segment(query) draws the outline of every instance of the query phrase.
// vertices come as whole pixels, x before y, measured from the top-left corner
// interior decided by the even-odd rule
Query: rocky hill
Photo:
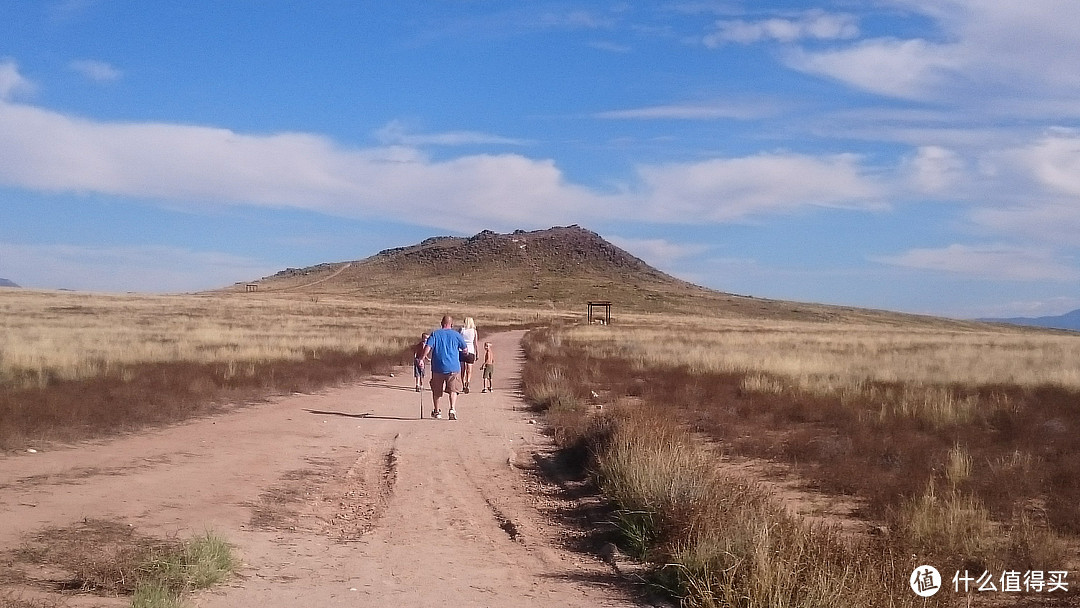
[[[8,279],[0,278],[0,287],[9,287],[16,288],[21,287]]]
[[[506,235],[486,230],[470,237],[433,237],[414,245],[385,250],[363,260],[324,264],[303,268],[290,268],[256,281],[259,291],[320,293],[419,301],[472,302],[477,304],[543,306],[583,305],[586,300],[618,300],[637,309],[665,308],[664,303],[676,297],[713,292],[669,276],[595,234],[576,225],[529,232],[519,230]]]
[[[615,312],[674,312],[730,315],[760,318],[809,320],[878,320],[913,316],[844,307],[777,301],[725,293],[697,286],[664,273],[590,231],[575,225],[535,231],[503,234],[485,230],[471,237],[432,237],[414,245],[384,250],[363,260],[320,264],[304,268],[289,268],[251,283],[259,293],[287,293],[351,297],[387,301],[529,307],[584,310],[587,300],[612,300]],[[228,290],[245,291],[247,285],[239,283]]]

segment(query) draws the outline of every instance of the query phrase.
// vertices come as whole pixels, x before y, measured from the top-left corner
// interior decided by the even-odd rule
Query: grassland
[[[446,313],[475,316],[483,329],[549,322],[557,313],[486,308],[450,309],[432,305],[389,304],[300,294],[258,294],[163,296],[91,294],[0,290],[0,450],[53,439],[67,441],[170,422],[212,411],[225,403],[242,402],[275,393],[312,390],[404,361],[403,351]]]
[[[903,583],[916,563],[933,562],[942,570],[1060,569],[1073,567],[1080,522],[1080,339],[1070,334],[736,298],[717,311],[690,304],[687,314],[618,314],[615,326],[568,325],[579,315],[554,310],[379,303],[339,294],[293,292],[175,296],[90,295],[65,292],[0,291],[0,449],[42,440],[71,440],[170,422],[278,392],[311,390],[405,361],[404,350],[445,312],[476,317],[481,327],[550,326],[529,334],[524,389],[537,408],[546,410],[557,439],[610,501],[615,532],[625,550],[656,565],[654,580],[690,606],[923,606]],[[816,490],[855,497],[871,536],[808,522],[777,503],[769,492],[746,478],[725,474],[716,465],[729,455],[784,461]],[[942,595],[925,605],[958,605],[959,597]],[[590,405],[594,400],[606,406],[599,416]]]
[[[538,331],[529,335],[526,395],[549,415],[559,442],[572,452],[611,501],[619,540],[628,551],[658,564],[654,579],[692,606],[809,606],[923,605],[904,583],[916,562],[936,563],[941,571],[1062,570],[1074,565],[1080,521],[1080,336],[957,323],[816,323],[696,317],[624,316],[619,325]],[[723,475],[716,464],[726,456],[758,457],[788,463],[816,490],[851,496],[863,505],[857,514],[875,534],[853,534],[793,518],[770,494],[739,476]],[[963,599],[955,594],[938,596],[931,605],[958,605]],[[598,416],[589,404],[596,400],[608,406]]]

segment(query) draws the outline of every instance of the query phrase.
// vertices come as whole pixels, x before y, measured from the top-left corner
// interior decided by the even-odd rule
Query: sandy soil
[[[315,395],[298,395],[159,430],[62,449],[0,458],[0,550],[18,547],[28,535],[49,526],[67,526],[91,517],[127,522],[145,534],[187,536],[211,529],[235,544],[245,566],[224,586],[196,595],[191,604],[202,607],[399,606],[640,606],[603,561],[567,548],[568,530],[550,515],[566,505],[532,471],[535,456],[550,445],[516,395],[520,331],[493,337],[499,358],[494,393],[461,395],[458,422],[420,417],[431,409],[430,393],[414,393],[410,369]],[[71,606],[120,606],[124,600],[83,596],[69,600]]]

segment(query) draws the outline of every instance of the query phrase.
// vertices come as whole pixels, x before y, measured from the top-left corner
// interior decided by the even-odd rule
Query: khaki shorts
[[[431,373],[430,387],[434,397],[439,397],[444,393],[460,393],[463,389],[463,384],[459,372],[443,373]]]

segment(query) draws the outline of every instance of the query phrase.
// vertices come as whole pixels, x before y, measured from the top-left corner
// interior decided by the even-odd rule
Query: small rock
[[[29,448],[26,450],[28,454],[29,453],[34,454],[32,453],[37,453],[37,450],[33,448]]]
[[[530,419],[529,421],[528,419],[528,424],[532,425],[536,424],[536,421],[534,419]]]
[[[389,377],[395,377],[395,374],[393,373],[391,373],[390,372]]]
[[[613,565],[620,559],[620,552],[617,546],[613,543],[607,542],[600,547],[598,551],[599,555],[608,563]]]

